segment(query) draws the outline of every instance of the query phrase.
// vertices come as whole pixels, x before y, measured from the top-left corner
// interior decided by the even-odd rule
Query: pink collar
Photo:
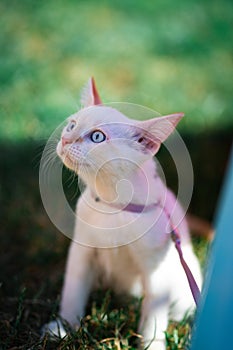
[[[113,208],[134,213],[145,213],[150,211],[157,207],[160,204],[158,203],[153,203],[149,205],[145,206],[146,205],[140,204],[130,203],[124,206],[125,205],[119,205],[115,204],[107,203],[107,205],[112,207]],[[93,196],[96,202],[100,202],[100,201],[99,197],[95,197],[93,194]]]

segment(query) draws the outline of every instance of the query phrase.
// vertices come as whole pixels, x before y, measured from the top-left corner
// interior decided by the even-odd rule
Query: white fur
[[[166,231],[169,220],[165,212],[158,206],[151,211],[139,214],[125,211],[119,211],[113,214],[115,209],[104,201],[114,201],[115,205],[126,204],[129,200],[133,203],[149,205],[158,202],[164,206],[167,212],[171,213],[176,201],[175,197],[165,186],[157,175],[151,152],[147,149],[148,142],[142,144],[132,139],[138,126],[142,137],[148,137],[147,133],[152,133],[152,141],[155,145],[152,152],[156,152],[160,144],[172,131],[182,115],[176,115],[169,117],[157,118],[153,121],[141,122],[132,121],[114,109],[102,106],[94,106],[83,109],[69,119],[76,121],[76,126],[71,132],[64,129],[62,137],[68,140],[67,145],[58,144],[57,151],[64,163],[79,174],[87,186],[77,204],[77,217],[74,235],[69,252],[66,269],[60,309],[60,315],[75,327],[79,325],[79,319],[84,316],[88,296],[101,277],[103,287],[109,287],[120,293],[130,293],[144,296],[139,332],[143,334],[146,345],[156,336],[149,349],[165,349],[165,341],[164,332],[167,326],[170,306],[172,304],[171,317],[179,321],[188,309],[193,309],[194,305],[186,277],[179,261],[178,255]],[[200,286],[201,284],[201,274],[198,262],[192,250],[185,218],[178,227],[181,237],[184,256]],[[89,130],[100,129],[108,135],[108,141],[94,145],[88,137]],[[175,215],[183,219],[182,210],[179,206]],[[94,171],[95,165],[100,168],[98,174]],[[95,196],[101,197],[101,201],[95,202]],[[87,89],[84,96],[88,100]],[[116,245],[115,249],[106,247]]]

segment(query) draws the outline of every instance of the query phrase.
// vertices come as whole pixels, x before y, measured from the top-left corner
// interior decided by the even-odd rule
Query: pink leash
[[[171,234],[171,239],[172,239],[174,243],[180,259],[180,261],[186,275],[190,288],[192,295],[196,305],[197,306],[199,302],[201,295],[199,288],[193,275],[183,256],[183,254],[181,246],[181,241],[180,236],[177,230],[174,226],[171,221],[170,215],[167,211],[165,207],[164,208],[161,206],[163,211],[164,211],[169,220],[172,229]]]
[[[160,203],[156,203],[146,206],[138,204],[130,203],[127,206],[123,207],[112,205],[111,206],[121,210],[126,211],[137,213],[147,212],[151,210],[157,206],[160,206],[166,215],[169,220],[172,229],[171,234],[171,238],[174,243],[180,259],[180,261],[186,275],[195,304],[198,305],[201,295],[200,291],[193,275],[183,256],[183,254],[181,246],[181,241],[180,236],[177,230],[174,226],[171,221],[170,215],[166,209],[166,208],[161,205]],[[94,197],[96,201],[97,201],[101,200],[97,197],[92,196]]]
[[[199,301],[201,296],[201,294],[195,279],[192,273],[183,256],[183,253],[181,247],[181,242],[179,236],[179,234],[175,231],[173,230],[171,233],[171,237],[175,245],[177,251],[179,255],[180,261],[186,275],[190,288],[194,300],[197,306],[198,306]]]

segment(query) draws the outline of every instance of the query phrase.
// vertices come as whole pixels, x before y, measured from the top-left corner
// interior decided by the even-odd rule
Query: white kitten
[[[179,321],[187,311],[195,307],[186,277],[179,261],[178,255],[167,231],[169,224],[169,217],[176,203],[176,198],[166,187],[157,174],[155,164],[152,158],[159,148],[161,143],[170,135],[183,115],[182,113],[160,117],[141,122],[130,119],[115,109],[102,105],[93,79],[91,79],[83,94],[82,103],[84,108],[69,118],[68,124],[63,130],[61,139],[57,146],[57,152],[65,165],[77,173],[87,186],[77,205],[77,216],[73,240],[70,247],[61,299],[60,315],[74,327],[79,326],[79,319],[84,316],[86,304],[90,292],[101,274],[104,286],[108,286],[118,292],[127,292],[144,297],[139,330],[144,336],[144,346],[153,340],[149,349],[165,349],[165,332],[168,321],[169,306],[173,304],[171,317]],[[201,285],[201,275],[199,265],[192,249],[185,219],[182,219],[178,227],[182,242],[184,255],[197,281]],[[59,327],[63,333],[62,325],[54,322],[47,325],[47,329],[55,333]],[[175,221],[184,217],[179,205],[174,217]]]

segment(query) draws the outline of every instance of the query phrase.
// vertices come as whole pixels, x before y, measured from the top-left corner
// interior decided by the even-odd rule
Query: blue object
[[[232,149],[227,176],[223,189],[216,220],[216,236],[212,247],[202,299],[196,321],[196,328],[193,335],[191,350],[228,350],[233,349],[233,149]]]

